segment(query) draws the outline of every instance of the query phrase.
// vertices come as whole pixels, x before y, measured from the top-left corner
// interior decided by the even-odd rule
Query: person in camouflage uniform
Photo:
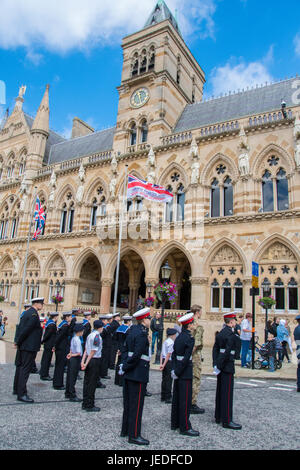
[[[200,323],[201,315],[202,311],[202,307],[198,305],[193,305],[191,311],[194,315],[194,326],[191,332],[195,340],[195,343],[192,356],[193,366],[193,376],[192,397],[191,414],[202,414],[206,411],[202,408],[199,408],[197,404],[197,400],[200,388],[201,379],[202,363],[202,357],[201,352],[203,348],[203,338],[204,330]]]

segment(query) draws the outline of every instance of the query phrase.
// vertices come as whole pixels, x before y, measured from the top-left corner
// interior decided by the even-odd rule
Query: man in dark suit
[[[297,349],[296,352],[298,364],[297,369],[297,392],[300,392],[300,315],[296,316],[296,318],[298,325],[294,331],[294,338],[297,345]]]
[[[36,354],[40,350],[42,331],[38,312],[43,309],[44,298],[34,298],[32,301],[32,307],[25,311],[21,318],[16,339],[16,344],[20,352],[20,364],[17,391],[18,400],[27,403],[32,403],[35,401],[29,397],[27,391],[27,382],[31,371],[34,365]]]
[[[149,445],[149,441],[141,436],[141,427],[145,393],[147,384],[149,380],[149,369],[150,365],[149,348],[148,332],[150,325],[150,308],[145,308],[132,315],[137,320],[137,324],[132,326],[128,331],[123,350],[120,368],[120,374],[123,374],[124,379],[123,392],[123,415],[121,437],[129,437],[128,442],[133,444],[142,445]]]

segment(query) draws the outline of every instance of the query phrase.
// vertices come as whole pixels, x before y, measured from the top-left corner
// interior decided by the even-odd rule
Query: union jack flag
[[[173,198],[173,194],[169,191],[163,187],[141,180],[134,176],[130,175],[128,177],[127,198],[133,198],[139,196],[152,201],[159,202],[171,202]]]
[[[35,223],[36,221],[35,231],[33,236],[33,240],[37,240],[38,236],[42,233],[44,226],[45,226],[46,216],[43,206],[41,204],[39,197],[37,197],[35,208],[34,219]]]

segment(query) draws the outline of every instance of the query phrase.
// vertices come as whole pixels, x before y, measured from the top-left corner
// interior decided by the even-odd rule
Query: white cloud
[[[65,53],[75,48],[83,50],[87,50],[96,45],[105,42],[114,42],[119,43],[122,36],[136,31],[142,28],[155,5],[155,0],[113,0],[106,2],[102,0],[53,0],[49,2],[38,0],[1,0],[0,31],[0,47],[7,49],[23,46],[30,51],[28,58],[38,61],[38,57],[34,57],[34,49],[45,49],[56,52]],[[216,7],[217,0],[167,0],[168,5],[173,14],[178,10],[179,23],[183,34],[188,35],[197,32],[203,36],[214,36],[214,24],[213,17]]]
[[[260,61],[256,61],[248,63],[242,58],[237,64],[235,59],[230,59],[224,66],[216,67],[213,69],[209,80],[212,87],[212,95],[219,96],[230,91],[236,91],[249,88],[254,86],[272,82],[274,79],[268,70],[268,66],[273,62],[273,47],[272,45],[265,58]]]
[[[298,33],[294,39],[295,51],[297,56],[300,56],[300,33]]]

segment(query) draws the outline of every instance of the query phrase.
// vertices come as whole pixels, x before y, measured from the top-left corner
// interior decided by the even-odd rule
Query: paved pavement
[[[199,430],[200,438],[188,438],[170,430],[170,405],[160,402],[160,393],[161,373],[156,370],[151,370],[148,390],[153,393],[152,397],[146,397],[143,418],[142,435],[150,440],[149,450],[225,450],[229,448],[244,450],[262,449],[266,450],[279,449],[291,450],[300,448],[299,432],[300,412],[299,402],[300,394],[296,392],[296,385],[290,381],[275,378],[267,379],[235,378],[234,419],[243,425],[242,431],[229,431],[214,423],[214,406],[216,378],[212,376],[203,376],[198,404],[206,409],[205,415],[191,415],[192,428]],[[110,371],[111,379],[105,381],[107,388],[96,391],[96,403],[102,410],[98,413],[87,413],[81,410],[80,404],[72,403],[64,399],[64,392],[53,390],[51,382],[41,382],[38,374],[31,374],[28,385],[28,394],[34,398],[35,403],[29,405],[18,402],[12,394],[12,384],[14,372],[14,364],[1,364],[0,369],[0,449],[34,450],[38,449],[51,450],[79,449],[84,450],[127,450],[134,451],[142,448],[128,444],[127,439],[119,437],[122,415],[122,389],[114,385],[113,380],[114,371]],[[77,382],[77,393],[81,397],[83,380]]]

